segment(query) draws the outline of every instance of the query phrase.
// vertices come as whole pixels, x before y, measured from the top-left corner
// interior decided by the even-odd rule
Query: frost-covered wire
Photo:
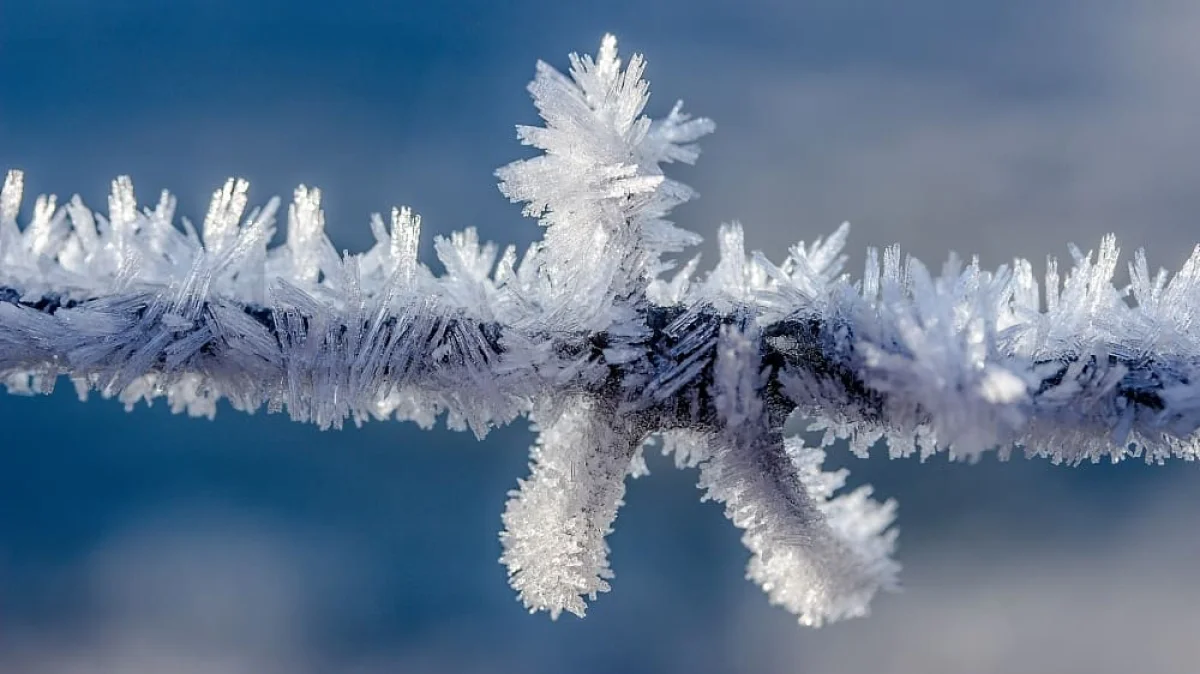
[[[444,275],[436,276],[416,258],[421,220],[406,208],[370,220],[376,243],[367,253],[338,255],[326,235],[319,190],[300,187],[285,212],[277,199],[248,212],[248,184],[233,179],[217,192],[200,227],[174,220],[175,200],[165,192],[153,208],[139,208],[128,178],[114,181],[107,214],[40,196],[24,228],[18,225],[23,176],[10,171],[0,194],[0,376],[13,392],[46,392],[65,374],[83,396],[93,390],[132,404],[165,396],[173,410],[212,417],[221,398],[237,409],[281,411],[324,428],[371,419],[408,419],[427,427],[442,413],[451,428],[487,429],[528,415],[539,432],[528,475],[510,495],[501,536],[510,582],[528,609],[579,614],[611,581],[607,542],[629,477],[645,473],[644,443],[657,436],[678,465],[698,467],[703,496],[722,502],[752,555],[747,575],[807,625],[864,614],[875,592],[896,586],[894,502],[876,502],[867,486],[843,494],[845,471],[822,471],[826,448],[842,437],[859,456],[883,439],[891,456],[974,458],[992,448],[1048,457],[1057,462],[1196,457],[1200,407],[1200,329],[1200,248],[1175,276],[1151,272],[1142,252],[1135,255],[1128,288],[1113,286],[1119,251],[1111,236],[1093,254],[1071,249],[1074,266],[1061,274],[1052,259],[1042,285],[1024,259],[990,272],[952,258],[938,275],[894,248],[870,250],[861,280],[844,273],[846,225],[825,240],[796,244],[780,264],[745,251],[740,225],[721,227],[719,264],[701,279],[694,258],[669,277],[675,255],[700,240],[666,220],[672,208],[693,196],[687,187],[664,176],[664,164],[697,159],[694,141],[713,130],[710,120],[689,118],[678,107],[654,122],[642,114],[648,95],[640,56],[622,68],[613,38],[606,37],[596,58],[572,56],[568,76],[540,63],[530,90],[546,125],[520,128],[519,137],[542,153],[499,170],[500,189],[546,227],[545,237],[522,254],[480,242],[472,229],[435,240]],[[816,448],[783,433],[788,416],[807,417],[826,437]],[[286,241],[271,249],[277,217],[287,218]]]

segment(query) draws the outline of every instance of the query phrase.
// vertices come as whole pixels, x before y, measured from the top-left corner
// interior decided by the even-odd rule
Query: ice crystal
[[[870,249],[861,281],[844,274],[846,225],[825,240],[795,245],[779,265],[746,250],[740,224],[721,227],[717,267],[699,279],[695,257],[671,276],[675,256],[700,240],[666,219],[693,192],[663,173],[663,164],[697,159],[694,141],[713,130],[711,121],[686,117],[679,105],[657,122],[642,114],[649,95],[640,56],[623,65],[610,35],[595,57],[573,57],[567,76],[542,63],[529,89],[546,125],[519,128],[519,138],[542,153],[499,170],[500,189],[546,227],[545,236],[523,253],[480,242],[473,229],[435,239],[444,274],[436,276],[417,259],[420,218],[404,207],[369,221],[376,244],[365,253],[339,255],[326,236],[320,190],[300,186],[285,211],[277,199],[247,212],[249,185],[233,179],[216,192],[200,228],[174,225],[175,200],[165,192],[154,207],[139,207],[128,178],[114,181],[106,215],[41,196],[21,228],[22,174],[10,171],[0,192],[0,375],[11,392],[47,392],[65,374],[84,397],[92,389],[128,404],[165,396],[174,411],[212,417],[221,398],[237,409],[282,411],[325,428],[372,419],[408,419],[427,427],[443,414],[448,425],[478,434],[525,414],[539,433],[528,476],[509,497],[501,540],[510,582],[528,609],[579,614],[612,580],[607,543],[629,477],[645,473],[642,450],[656,436],[678,465],[696,467],[704,497],[721,502],[751,554],[748,576],[805,625],[862,615],[878,590],[895,587],[893,503],[873,501],[869,486],[842,493],[846,473],[822,470],[826,448],[841,437],[861,456],[882,438],[894,458],[945,452],[960,460],[1014,448],[1059,462],[1197,457],[1200,382],[1200,247],[1176,275],[1152,274],[1142,252],[1135,256],[1128,288],[1113,286],[1119,250],[1110,236],[1094,254],[1071,249],[1074,267],[1063,275],[1050,259],[1043,289],[1024,259],[990,272],[952,257],[938,275],[896,248]],[[795,414],[826,434],[820,448],[784,434],[785,422]],[[286,241],[269,249],[280,212],[286,219]]]

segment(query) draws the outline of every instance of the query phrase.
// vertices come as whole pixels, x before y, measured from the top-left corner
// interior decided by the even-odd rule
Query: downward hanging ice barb
[[[698,158],[693,141],[713,130],[710,120],[688,118],[677,106],[661,121],[642,116],[648,95],[640,56],[621,66],[613,37],[605,37],[596,58],[572,56],[568,77],[541,63],[530,89],[545,126],[519,128],[520,139],[542,153],[499,170],[500,189],[546,227],[545,237],[522,255],[479,242],[472,229],[436,240],[445,275],[435,276],[416,259],[420,219],[404,208],[370,222],[377,244],[365,254],[338,255],[325,234],[319,191],[300,187],[287,211],[287,242],[269,249],[279,201],[246,213],[248,184],[232,180],[216,193],[201,229],[175,226],[172,196],[139,211],[128,179],[114,181],[107,216],[91,212],[77,198],[60,208],[53,197],[39,197],[24,230],[18,226],[23,176],[10,171],[0,197],[0,372],[10,390],[46,392],[60,375],[70,376],[83,397],[90,389],[132,404],[165,395],[174,410],[212,417],[219,398],[244,411],[263,406],[326,427],[375,418],[411,419],[427,427],[444,411],[449,426],[485,432],[526,414],[539,432],[528,477],[510,494],[501,539],[510,581],[528,609],[584,614],[585,601],[610,588],[606,537],[621,503],[626,478],[644,473],[643,446],[656,436],[680,466],[698,467],[703,496],[722,502],[751,553],[748,576],[806,625],[864,614],[876,590],[895,586],[893,503],[873,501],[868,486],[842,494],[845,471],[823,472],[824,448],[844,437],[859,456],[883,438],[893,458],[938,453],[969,459],[995,447],[1006,457],[1011,447],[1066,463],[1141,456],[1150,461],[1196,457],[1200,402],[1200,252],[1173,278],[1150,274],[1144,255],[1135,256],[1128,292],[1112,285],[1119,252],[1110,236],[1095,255],[1072,250],[1075,266],[1061,281],[1053,261],[1045,278],[1045,307],[1030,264],[1023,259],[993,272],[951,261],[939,277],[893,248],[869,251],[862,280],[843,275],[845,225],[827,240],[795,245],[781,265],[745,251],[739,225],[721,228],[721,261],[700,281],[694,258],[668,279],[669,257],[700,241],[665,218],[693,192],[662,174],[664,164]],[[795,413],[826,433],[820,448],[784,435],[785,420]]]

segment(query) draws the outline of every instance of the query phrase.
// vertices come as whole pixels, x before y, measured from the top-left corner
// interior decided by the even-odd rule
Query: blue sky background
[[[407,203],[424,215],[423,258],[431,259],[432,235],[474,225],[489,240],[526,244],[539,233],[495,188],[493,169],[523,155],[512,126],[537,120],[524,89],[538,57],[564,68],[568,51],[592,51],[606,30],[648,57],[654,115],[678,98],[719,124],[698,165],[674,171],[703,195],[677,212],[682,225],[710,236],[721,221],[742,220],[750,246],[774,252],[852,220],[851,265],[861,266],[864,246],[897,243],[934,264],[954,249],[994,266],[1016,256],[1065,255],[1070,240],[1091,248],[1110,230],[1129,248],[1146,245],[1152,263],[1177,268],[1200,238],[1200,94],[1199,8],[1182,0],[1138,4],[1104,0],[1014,0],[1004,3],[863,0],[541,3],[522,0],[456,3],[42,0],[0,3],[0,167],[24,168],[30,192],[78,193],[102,206],[111,178],[127,172],[146,201],[166,187],[180,196],[181,211],[200,218],[209,195],[229,174],[248,177],[257,203],[304,183],[323,187],[334,244],[357,251],[369,244],[368,213]],[[486,439],[392,423],[323,433],[280,417],[221,412],[214,422],[171,416],[161,405],[124,414],[114,401],[79,402],[66,386],[48,398],[0,397],[0,670],[28,672],[604,672],[1184,672],[1199,655],[1196,518],[1200,481],[1192,464],[1055,467],[1038,461],[978,466],[849,460],[855,475],[900,501],[905,593],[878,598],[875,616],[815,631],[800,628],[742,577],[746,553],[716,505],[698,503],[695,475],[652,460],[652,476],[632,484],[611,542],[617,579],[584,620],[525,615],[505,582],[497,536],[505,494],[525,471],[530,433],[519,423]]]

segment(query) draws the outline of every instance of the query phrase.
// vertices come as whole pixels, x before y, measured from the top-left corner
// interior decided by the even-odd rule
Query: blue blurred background
[[[1189,1],[1013,0],[1003,3],[918,0],[613,1],[588,4],[518,0],[441,3],[281,0],[0,0],[0,168],[24,168],[30,193],[78,194],[102,208],[111,178],[130,173],[144,201],[170,188],[194,219],[227,175],[249,177],[257,204],[303,183],[324,188],[331,235],[339,249],[369,245],[368,214],[406,203],[424,215],[423,259],[432,260],[432,235],[474,225],[485,238],[524,245],[540,234],[495,188],[492,170],[529,152],[516,143],[513,124],[537,121],[524,89],[538,57],[564,69],[570,51],[593,51],[604,31],[616,32],[625,53],[647,53],[655,116],[678,98],[719,123],[698,165],[673,170],[703,195],[677,212],[680,224],[710,236],[722,221],[744,221],[749,245],[772,253],[852,220],[851,265],[861,269],[864,247],[896,242],[935,265],[951,250],[979,254],[986,265],[1066,253],[1068,241],[1092,248],[1111,230],[1129,247],[1146,246],[1152,263],[1176,269],[1200,237],[1200,93],[1200,7]],[[1138,462],[1071,469],[1022,460],[974,466],[832,458],[900,503],[905,592],[878,598],[874,616],[814,631],[799,627],[742,577],[747,555],[717,506],[698,503],[695,476],[652,456],[650,477],[633,482],[610,543],[617,580],[583,620],[526,615],[505,583],[497,535],[505,494],[525,472],[531,433],[521,424],[496,431],[481,444],[468,435],[387,422],[327,433],[274,416],[220,412],[214,422],[172,416],[161,404],[124,413],[113,400],[80,404],[66,385],[48,398],[0,398],[0,671],[33,673],[604,672],[1192,672],[1200,668],[1197,513],[1199,480],[1192,465],[1146,466]]]

